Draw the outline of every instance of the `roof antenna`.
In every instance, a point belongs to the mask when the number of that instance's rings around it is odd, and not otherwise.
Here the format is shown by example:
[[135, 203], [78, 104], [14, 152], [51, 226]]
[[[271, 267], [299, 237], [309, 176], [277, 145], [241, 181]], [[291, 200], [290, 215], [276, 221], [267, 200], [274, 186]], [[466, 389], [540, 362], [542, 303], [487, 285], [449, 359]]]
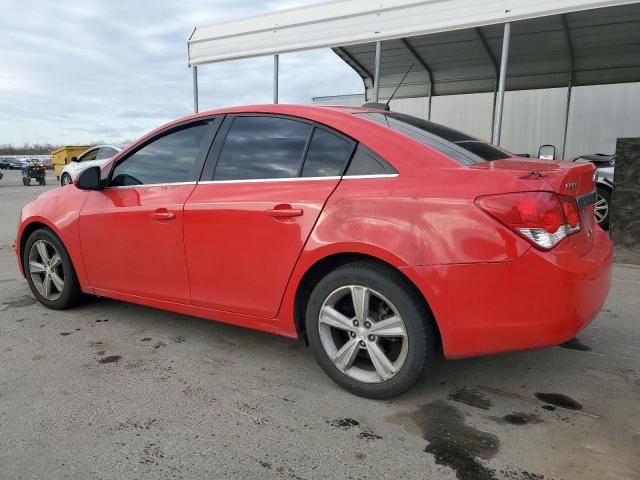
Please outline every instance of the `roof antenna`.
[[412, 63], [400, 82], [399, 82], [394, 91], [388, 100], [385, 105], [386, 105], [387, 109], [389, 109], [389, 106], [390, 102], [394, 97], [400, 87], [403, 83], [407, 76], [410, 72], [415, 64], [416, 63]]
[[386, 103], [366, 102], [368, 103], [363, 104], [363, 107], [368, 108], [372, 108], [381, 109], [389, 112], [390, 108], [389, 103], [394, 97], [400, 87], [415, 64], [416, 63], [412, 63], [400, 82], [399, 82], [394, 91]]

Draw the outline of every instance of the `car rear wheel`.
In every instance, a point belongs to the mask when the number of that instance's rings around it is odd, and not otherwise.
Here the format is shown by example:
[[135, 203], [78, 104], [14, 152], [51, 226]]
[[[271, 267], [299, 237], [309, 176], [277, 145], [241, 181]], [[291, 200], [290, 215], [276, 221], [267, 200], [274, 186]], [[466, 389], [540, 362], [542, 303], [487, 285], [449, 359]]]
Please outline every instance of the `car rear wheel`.
[[308, 337], [318, 363], [332, 380], [352, 393], [365, 397], [379, 399], [394, 397], [404, 392], [419, 379], [424, 369], [435, 357], [437, 337], [432, 316], [419, 296], [400, 273], [372, 262], [364, 261], [343, 266], [331, 272], [318, 283], [311, 294], [307, 307], [306, 324]]
[[28, 238], [23, 251], [23, 267], [31, 290], [37, 300], [48, 308], [57, 309], [65, 309], [76, 305], [83, 297], [76, 274], [68, 254], [58, 237], [48, 229], [43, 228], [34, 231]]
[[596, 202], [594, 205], [594, 213], [596, 221], [603, 229], [608, 230], [609, 226], [611, 206], [611, 191], [605, 187], [601, 186], [597, 186], [597, 195]]
[[65, 173], [64, 173], [61, 178], [61, 185], [64, 186], [72, 183], [72, 180], [69, 174]]

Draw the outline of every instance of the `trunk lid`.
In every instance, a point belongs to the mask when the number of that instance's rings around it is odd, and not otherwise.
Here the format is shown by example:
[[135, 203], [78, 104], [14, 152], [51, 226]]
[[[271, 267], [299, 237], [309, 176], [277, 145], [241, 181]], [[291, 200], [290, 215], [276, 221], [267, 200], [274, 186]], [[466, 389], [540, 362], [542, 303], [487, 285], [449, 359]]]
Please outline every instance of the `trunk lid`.
[[583, 161], [549, 161], [536, 159], [516, 158], [511, 158], [475, 164], [468, 168], [507, 172], [513, 172], [517, 179], [525, 180], [535, 178], [544, 181], [544, 187], [538, 190], [549, 190], [561, 195], [575, 197], [580, 214], [580, 231], [571, 235], [567, 239], [577, 255], [582, 256], [589, 252], [593, 244], [593, 230], [596, 228], [593, 209], [596, 198], [595, 191], [595, 168], [592, 163]]

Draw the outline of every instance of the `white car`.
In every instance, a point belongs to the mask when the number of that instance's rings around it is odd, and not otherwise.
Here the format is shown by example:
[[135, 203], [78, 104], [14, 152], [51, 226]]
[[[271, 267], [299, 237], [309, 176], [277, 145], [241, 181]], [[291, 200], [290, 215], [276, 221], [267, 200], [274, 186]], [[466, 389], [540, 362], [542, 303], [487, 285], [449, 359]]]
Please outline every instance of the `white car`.
[[123, 149], [124, 145], [99, 145], [90, 148], [77, 157], [72, 159], [71, 163], [67, 164], [62, 170], [60, 176], [60, 182], [62, 186], [73, 183], [74, 179], [84, 170], [89, 167], [102, 165], [108, 160]]

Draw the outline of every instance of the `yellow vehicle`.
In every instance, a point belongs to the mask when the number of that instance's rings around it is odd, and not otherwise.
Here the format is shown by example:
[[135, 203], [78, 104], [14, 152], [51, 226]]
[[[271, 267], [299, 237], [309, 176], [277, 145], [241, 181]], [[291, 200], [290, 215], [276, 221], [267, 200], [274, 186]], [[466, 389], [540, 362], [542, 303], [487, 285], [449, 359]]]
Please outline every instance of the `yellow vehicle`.
[[77, 157], [86, 150], [90, 148], [90, 146], [63, 146], [51, 152], [52, 163], [56, 177], [59, 178], [61, 171], [66, 164], [70, 163], [73, 157]]

